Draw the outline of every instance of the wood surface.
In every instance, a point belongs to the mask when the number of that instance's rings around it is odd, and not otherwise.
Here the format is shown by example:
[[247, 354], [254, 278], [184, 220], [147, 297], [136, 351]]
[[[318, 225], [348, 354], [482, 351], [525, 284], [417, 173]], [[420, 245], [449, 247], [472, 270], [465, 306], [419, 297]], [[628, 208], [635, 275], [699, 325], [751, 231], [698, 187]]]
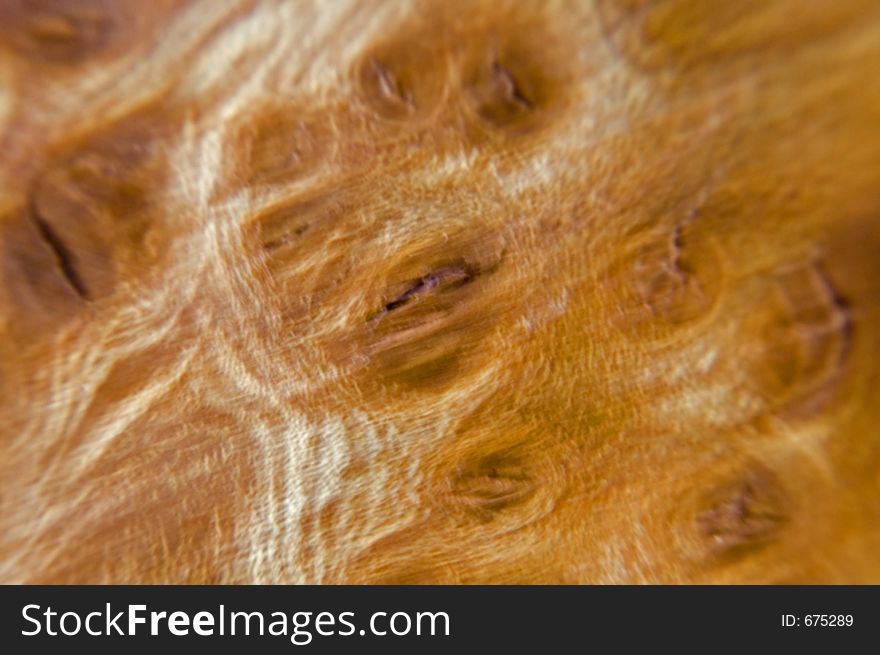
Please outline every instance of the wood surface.
[[0, 0], [0, 582], [619, 583], [880, 582], [880, 3], [875, 0], [248, 0]]

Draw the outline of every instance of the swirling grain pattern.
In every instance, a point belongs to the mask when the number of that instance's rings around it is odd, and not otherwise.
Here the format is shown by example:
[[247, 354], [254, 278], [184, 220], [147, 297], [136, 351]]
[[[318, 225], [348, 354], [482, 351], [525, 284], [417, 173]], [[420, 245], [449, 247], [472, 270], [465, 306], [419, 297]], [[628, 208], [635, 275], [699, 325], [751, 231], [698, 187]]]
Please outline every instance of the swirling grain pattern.
[[0, 582], [206, 582], [389, 583], [880, 582], [880, 5], [874, 0], [472, 0], [190, 0], [1, 0], [0, 10]]

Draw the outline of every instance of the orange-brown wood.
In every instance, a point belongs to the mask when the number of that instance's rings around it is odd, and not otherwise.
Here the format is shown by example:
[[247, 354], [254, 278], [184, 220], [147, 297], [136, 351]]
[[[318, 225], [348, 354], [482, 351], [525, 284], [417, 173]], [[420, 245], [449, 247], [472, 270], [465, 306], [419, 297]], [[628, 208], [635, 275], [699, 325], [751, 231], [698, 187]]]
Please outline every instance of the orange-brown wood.
[[880, 74], [880, 5], [874, 0], [690, 0], [270, 1], [1, 0], [0, 5], [0, 582], [636, 583], [880, 582]]

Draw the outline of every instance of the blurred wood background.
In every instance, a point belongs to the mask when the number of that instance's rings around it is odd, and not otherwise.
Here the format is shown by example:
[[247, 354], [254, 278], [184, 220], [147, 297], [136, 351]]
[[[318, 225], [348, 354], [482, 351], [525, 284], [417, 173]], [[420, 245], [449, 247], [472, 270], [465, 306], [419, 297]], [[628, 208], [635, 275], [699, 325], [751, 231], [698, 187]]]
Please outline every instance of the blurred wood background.
[[308, 0], [272, 1], [0, 0], [0, 579], [4, 582], [632, 583], [651, 582], [880, 582], [880, 4], [875, 0]]

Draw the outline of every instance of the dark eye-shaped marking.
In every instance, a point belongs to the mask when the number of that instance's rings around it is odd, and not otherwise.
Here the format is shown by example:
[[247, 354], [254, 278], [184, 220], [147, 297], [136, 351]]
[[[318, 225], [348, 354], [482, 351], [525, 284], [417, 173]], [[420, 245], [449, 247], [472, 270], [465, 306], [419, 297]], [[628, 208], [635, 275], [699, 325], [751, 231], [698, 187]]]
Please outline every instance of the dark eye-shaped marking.
[[66, 281], [79, 297], [85, 300], [89, 300], [89, 293], [76, 267], [75, 257], [47, 221], [42, 218], [32, 203], [30, 209], [30, 216], [34, 223], [40, 236], [52, 252], [57, 261], [58, 266]]
[[401, 307], [409, 302], [427, 294], [457, 288], [473, 280], [477, 273], [465, 264], [457, 264], [439, 268], [416, 280], [405, 291], [385, 305], [383, 312], [389, 312]]
[[355, 75], [359, 98], [376, 115], [384, 119], [394, 121], [411, 121], [430, 117], [439, 109], [448, 86], [447, 44], [430, 30], [408, 34], [404, 37], [381, 44], [365, 55]]
[[148, 189], [146, 180], [139, 175], [142, 153], [130, 151], [129, 145], [138, 151], [139, 144], [126, 143], [120, 148], [87, 148], [49, 168], [36, 182], [30, 201], [30, 215], [43, 238], [56, 255], [61, 269], [72, 286], [83, 298], [107, 295], [114, 285], [118, 267], [125, 259], [143, 249], [143, 237], [147, 228]]
[[458, 472], [453, 482], [453, 491], [461, 506], [478, 518], [483, 521], [489, 521], [498, 513], [514, 507], [527, 501], [536, 491], [536, 482], [532, 478], [523, 459], [510, 452], [500, 452], [489, 455], [462, 467]]
[[708, 501], [708, 507], [697, 515], [696, 521], [699, 534], [707, 540], [710, 553], [719, 556], [729, 557], [738, 556], [774, 541], [787, 521], [786, 502], [782, 488], [773, 473], [760, 466], [740, 480], [716, 489]]
[[496, 56], [473, 80], [469, 88], [470, 96], [478, 115], [487, 122], [502, 127], [513, 124], [528, 115], [534, 108], [533, 102], [528, 98], [511, 71], [501, 64]]
[[458, 368], [463, 356], [474, 348], [474, 340], [482, 334], [490, 316], [479, 302], [480, 290], [467, 291], [470, 286], [490, 272], [461, 260], [439, 266], [427, 273], [398, 287], [367, 322], [368, 350], [373, 361], [386, 378], [404, 382], [409, 386], [419, 386], [449, 378]]
[[510, 299], [493, 282], [504, 257], [503, 239], [496, 234], [449, 234], [439, 243], [423, 246], [400, 260], [390, 268], [390, 275], [370, 289], [360, 323], [351, 330], [344, 349], [371, 382], [402, 387], [441, 390], [453, 379], [477, 371], [484, 352], [478, 347], [509, 306]]
[[459, 72], [463, 104], [472, 116], [472, 136], [478, 139], [480, 134], [499, 139], [516, 138], [550, 129], [561, 124], [562, 117], [578, 98], [578, 78], [592, 73], [583, 67], [575, 71], [570, 53], [561, 46], [566, 40], [564, 26], [546, 21], [540, 14], [532, 14], [530, 9], [522, 8], [522, 14], [512, 16], [468, 37], [469, 44], [460, 60]]
[[412, 90], [403, 87], [393, 72], [375, 58], [369, 58], [364, 74], [367, 82], [378, 91], [377, 100], [390, 106], [399, 105], [403, 112], [412, 112], [415, 108]]
[[682, 228], [678, 224], [665, 239], [654, 241], [640, 249], [633, 264], [631, 287], [654, 316], [675, 316], [691, 300], [697, 300], [700, 291], [693, 274], [683, 259]]
[[449, 496], [441, 496], [445, 511], [460, 512], [463, 519], [475, 522], [490, 531], [507, 532], [518, 530], [534, 524], [551, 514], [567, 490], [568, 472], [565, 463], [554, 461], [552, 453], [536, 449], [536, 444], [525, 441], [518, 444], [496, 449], [486, 453], [485, 449], [477, 452], [473, 458], [465, 458], [453, 472], [449, 480]]
[[123, 281], [132, 281], [160, 256], [159, 235], [152, 229], [156, 216], [156, 197], [161, 194], [167, 169], [158, 143], [167, 127], [152, 115], [133, 116], [68, 148], [65, 153], [50, 160], [30, 183], [27, 199], [6, 231], [11, 260], [7, 268], [10, 286], [24, 304], [55, 315], [71, 310], [75, 301], [97, 301], [112, 294]]
[[29, 207], [22, 207], [20, 211], [4, 220], [0, 261], [4, 284], [16, 306], [22, 310], [17, 312], [20, 319], [13, 326], [26, 336], [31, 334], [31, 327], [52, 324], [60, 317], [72, 314], [81, 308], [87, 293], [65, 245], [53, 234], [40, 225]]
[[609, 279], [615, 288], [614, 292], [620, 304], [620, 325], [628, 333], [634, 331], [641, 340], [658, 330], [680, 327], [711, 316], [713, 308], [718, 304], [724, 282], [724, 274], [717, 243], [695, 222], [683, 221], [668, 228], [664, 224], [639, 229], [628, 235], [620, 257], [609, 270]]

